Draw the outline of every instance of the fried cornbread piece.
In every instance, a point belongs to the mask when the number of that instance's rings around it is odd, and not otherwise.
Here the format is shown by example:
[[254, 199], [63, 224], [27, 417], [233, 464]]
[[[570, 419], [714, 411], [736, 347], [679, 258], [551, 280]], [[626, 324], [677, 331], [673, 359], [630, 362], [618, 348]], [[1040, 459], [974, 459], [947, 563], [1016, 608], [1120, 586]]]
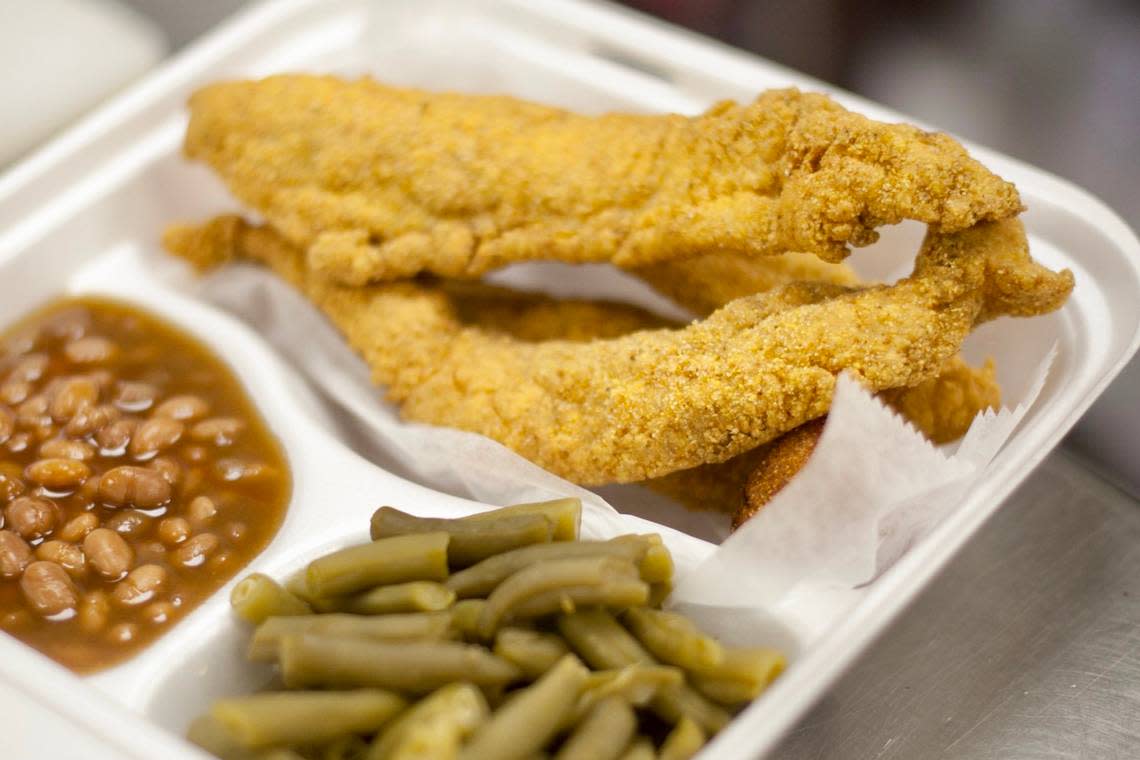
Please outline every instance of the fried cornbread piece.
[[445, 291], [417, 281], [366, 287], [344, 287], [309, 269], [304, 253], [267, 228], [251, 228], [236, 217], [224, 217], [202, 228], [174, 228], [165, 236], [168, 249], [204, 267], [215, 266], [234, 256], [261, 261], [299, 288], [337, 325], [409, 419], [472, 430], [497, 440], [549, 470], [581, 484], [639, 481], [705, 463], [726, 461], [827, 412], [837, 373], [847, 371], [873, 390], [914, 385], [936, 376], [977, 321], [1008, 313], [1026, 316], [1059, 308], [1072, 288], [1072, 274], [1052, 272], [1031, 261], [1022, 225], [1016, 220], [982, 226], [952, 235], [929, 233], [910, 276], [891, 286], [848, 287], [800, 282], [734, 301], [706, 319], [679, 330], [645, 330], [609, 340], [524, 342], [461, 324]]
[[627, 268], [719, 251], [755, 256], [801, 250], [834, 262], [877, 239], [876, 227], [914, 218], [947, 233], [1016, 215], [1023, 208], [1015, 188], [976, 162], [954, 139], [904, 124], [883, 124], [847, 110], [826, 96], [789, 89], [765, 92], [750, 103], [720, 102], [699, 116], [612, 114], [586, 116], [509, 97], [438, 93], [386, 86], [367, 78], [347, 80], [329, 76], [284, 75], [209, 85], [191, 96], [185, 154], [212, 167], [240, 200], [260, 213], [286, 240], [306, 252], [313, 270], [348, 284], [403, 278], [421, 272], [467, 279], [516, 261], [551, 259], [573, 262], [609, 262]]
[[741, 504], [733, 515], [732, 528], [736, 529], [754, 515], [791, 481], [794, 476], [801, 470], [813, 453], [823, 430], [826, 420], [826, 415], [800, 426], [767, 445], [760, 447], [756, 462], [745, 483]]

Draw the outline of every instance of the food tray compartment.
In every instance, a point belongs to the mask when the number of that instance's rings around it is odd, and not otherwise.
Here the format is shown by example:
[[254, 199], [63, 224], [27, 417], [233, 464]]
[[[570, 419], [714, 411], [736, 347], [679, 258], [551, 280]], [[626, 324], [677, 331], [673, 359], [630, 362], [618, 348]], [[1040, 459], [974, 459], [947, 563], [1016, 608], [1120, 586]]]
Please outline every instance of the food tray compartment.
[[[280, 578], [323, 551], [366, 537], [366, 518], [381, 501], [423, 514], [456, 515], [483, 508], [473, 502], [409, 483], [366, 462], [341, 442], [341, 421], [267, 343], [247, 326], [195, 298], [195, 282], [183, 266], [161, 253], [158, 240], [166, 223], [237, 209], [216, 178], [179, 157], [185, 98], [196, 86], [217, 79], [292, 70], [364, 73], [401, 84], [510, 93], [591, 112], [612, 109], [695, 112], [722, 96], [746, 99], [771, 86], [830, 89], [815, 81], [631, 14], [602, 6], [557, 1], [536, 7], [514, 0], [468, 3], [444, 0], [415, 4], [338, 0], [271, 3], [252, 10], [201, 42], [0, 180], [0, 321], [10, 322], [43, 300], [63, 292], [94, 291], [123, 298], [166, 318], [205, 341], [233, 367], [282, 443], [293, 468], [293, 501], [277, 538], [249, 567]], [[1053, 268], [1073, 268], [1078, 284], [1068, 305], [1058, 313], [1027, 321], [1006, 320], [982, 327], [965, 346], [972, 361], [993, 353], [1007, 398], [1018, 398], [1038, 361], [1055, 342], [1060, 350], [1040, 399], [959, 510], [873, 585], [787, 601], [741, 636], [775, 637], [795, 655], [789, 672], [712, 743], [702, 756], [739, 757], [765, 752], [1052, 448], [1136, 349], [1140, 319], [1140, 245], [1123, 223], [1094, 198], [1062, 181], [995, 153], [970, 146], [989, 167], [1017, 184], [1029, 208], [1025, 218], [1036, 259]], [[198, 752], [150, 724], [178, 733], [211, 696], [254, 690], [266, 674], [240, 660], [241, 625], [228, 613], [228, 585], [135, 659], [86, 679], [83, 687], [56, 666], [6, 638], [0, 641], [0, 683], [16, 684], [130, 756], [198, 757]], [[866, 277], [896, 277], [911, 259], [922, 229], [902, 224], [850, 261]], [[675, 554], [679, 574], [713, 550], [711, 543], [631, 517], [631, 530], [659, 530]], [[602, 490], [614, 504], [683, 528], [685, 513], [648, 502], [640, 489], [622, 486]], [[130, 731], [100, 732], [92, 716], [113, 716], [119, 704], [139, 713]], [[875, 118], [899, 120], [901, 116], [839, 92], [842, 102]], [[544, 283], [543, 269], [538, 265], [513, 273], [516, 282]], [[116, 704], [101, 702], [90, 687], [111, 696]], [[661, 306], [644, 290], [644, 305]]]

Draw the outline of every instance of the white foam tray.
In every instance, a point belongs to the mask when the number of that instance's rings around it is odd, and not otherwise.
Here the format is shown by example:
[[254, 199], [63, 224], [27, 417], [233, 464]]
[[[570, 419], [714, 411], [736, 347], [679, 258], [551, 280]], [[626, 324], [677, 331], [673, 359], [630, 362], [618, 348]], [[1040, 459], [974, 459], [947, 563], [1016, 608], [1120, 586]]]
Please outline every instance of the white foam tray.
[[[424, 514], [459, 514], [480, 506], [406, 482], [361, 460], [337, 439], [335, 420], [270, 346], [237, 320], [193, 299], [186, 272], [159, 251], [159, 233], [170, 220], [199, 218], [235, 207], [215, 178], [179, 158], [185, 99], [195, 87], [218, 78], [256, 76], [284, 70], [370, 72], [385, 81], [431, 87], [506, 92], [588, 111], [614, 109], [696, 112], [718, 98], [748, 99], [769, 86], [831, 89], [814, 80], [623, 10], [570, 0], [540, 3], [511, 0], [401, 2], [283, 0], [256, 7], [204, 39], [0, 179], [0, 323], [7, 323], [38, 303], [62, 292], [99, 291], [134, 300], [200, 336], [232, 363], [286, 448], [296, 479], [292, 505], [280, 533], [251, 567], [281, 576], [323, 550], [364, 537], [367, 516], [380, 498]], [[1018, 398], [1030, 369], [1056, 340], [1061, 352], [1039, 401], [959, 510], [875, 583], [865, 588], [788, 604], [778, 610], [796, 655], [785, 676], [711, 743], [701, 757], [736, 758], [762, 756], [1000, 505], [1077, 420], [1140, 345], [1140, 242], [1104, 204], [1070, 184], [996, 153], [972, 146], [977, 157], [1021, 189], [1034, 255], [1048, 266], [1073, 268], [1078, 285], [1069, 304], [1057, 314], [1029, 321], [1004, 320], [981, 329], [966, 346], [969, 356], [997, 355], [1007, 396]], [[240, 660], [241, 631], [231, 619], [223, 590], [131, 662], [81, 680], [5, 635], [0, 637], [0, 712], [5, 718], [5, 758], [199, 758], [203, 755], [177, 737], [213, 695], [253, 690], [266, 674]], [[918, 230], [904, 225], [852, 260], [867, 277], [897, 274], [914, 253]], [[707, 542], [662, 527], [682, 571], [713, 549]], [[879, 119], [898, 120], [904, 117], [844, 93], [835, 93], [845, 104]]]

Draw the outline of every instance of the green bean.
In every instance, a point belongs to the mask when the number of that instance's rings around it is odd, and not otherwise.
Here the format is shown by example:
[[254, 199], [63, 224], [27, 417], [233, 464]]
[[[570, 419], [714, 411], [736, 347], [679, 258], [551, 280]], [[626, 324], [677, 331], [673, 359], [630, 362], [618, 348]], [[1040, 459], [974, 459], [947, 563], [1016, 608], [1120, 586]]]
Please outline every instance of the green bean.
[[466, 516], [460, 519], [467, 521], [493, 520], [503, 516], [510, 516], [522, 514], [540, 514], [546, 516], [554, 525], [553, 541], [573, 541], [578, 539], [581, 516], [581, 501], [577, 498], [571, 497], [539, 502], [516, 504]]
[[223, 760], [254, 760], [256, 755], [242, 746], [228, 729], [208, 713], [194, 719], [187, 730], [187, 738], [190, 742]]
[[690, 718], [708, 734], [714, 734], [722, 729], [732, 718], [723, 708], [709, 700], [686, 683], [674, 689], [664, 689], [651, 700], [650, 706], [654, 713], [668, 722], [675, 724], [686, 717]]
[[784, 669], [786, 661], [783, 655], [776, 650], [765, 648], [751, 648], [739, 649], [731, 648], [725, 650], [725, 657], [718, 666], [691, 674], [692, 685], [707, 697], [725, 705], [734, 706], [756, 699]]
[[570, 651], [561, 636], [518, 628], [501, 628], [496, 635], [493, 651], [498, 656], [517, 666], [529, 680], [535, 680], [548, 670]]
[[620, 580], [637, 577], [637, 570], [630, 562], [611, 557], [586, 557], [582, 558], [543, 561], [529, 566], [512, 575], [495, 589], [489, 597], [479, 621], [479, 635], [486, 640], [490, 639], [502, 621], [510, 615], [514, 607], [540, 594], [578, 586], [602, 587]]
[[461, 598], [484, 596], [490, 593], [509, 576], [540, 561], [599, 556], [612, 556], [639, 563], [653, 545], [649, 536], [624, 536], [608, 541], [582, 541], [541, 544], [520, 548], [490, 557], [475, 565], [451, 575], [445, 584]]
[[231, 605], [237, 615], [245, 621], [255, 624], [261, 624], [267, 617], [289, 615], [306, 615], [312, 612], [308, 604], [264, 574], [254, 573], [244, 578], [235, 585], [230, 596]]
[[652, 743], [646, 738], [642, 737], [638, 737], [629, 745], [621, 756], [619, 760], [656, 760], [656, 753]]
[[377, 615], [444, 610], [452, 606], [456, 599], [456, 593], [441, 584], [428, 581], [415, 581], [406, 583], [378, 587], [349, 597], [338, 597], [322, 601], [317, 605], [324, 611], [335, 611], [366, 615]]
[[452, 567], [465, 567], [502, 552], [533, 544], [549, 543], [552, 539], [554, 526], [550, 519], [541, 514], [523, 514], [500, 516], [493, 520], [467, 521], [456, 519], [417, 517], [385, 505], [375, 512], [371, 521], [371, 536], [375, 540], [398, 536], [438, 532], [449, 534], [448, 558]]
[[455, 681], [468, 681], [480, 685], [504, 684], [516, 680], [521, 675], [517, 668], [480, 647], [452, 642], [407, 642], [395, 643], [310, 634], [293, 634], [283, 637], [279, 645], [279, 661], [283, 680], [287, 687], [329, 687], [333, 688], [374, 687], [415, 694], [427, 693]]
[[451, 609], [453, 632], [463, 639], [469, 641], [475, 641], [479, 640], [478, 631], [478, 625], [482, 612], [486, 605], [486, 601], [482, 599], [468, 599], [457, 602]]
[[671, 554], [665, 545], [651, 545], [638, 565], [641, 578], [650, 583], [670, 583], [673, 577], [674, 565]]
[[396, 695], [376, 688], [343, 692], [272, 692], [215, 701], [209, 713], [244, 747], [254, 749], [280, 745], [317, 744], [331, 741], [345, 734], [375, 732], [406, 707], [407, 701]]
[[596, 704], [565, 741], [555, 756], [555, 760], [617, 760], [634, 735], [637, 727], [637, 719], [630, 704], [619, 697], [607, 697]]
[[601, 586], [572, 586], [539, 594], [519, 604], [513, 608], [510, 614], [511, 619], [518, 620], [532, 619], [558, 613], [569, 614], [580, 608], [603, 607], [622, 609], [636, 605], [645, 605], [649, 598], [650, 586], [642, 581], [629, 578], [624, 579], [620, 578]]
[[460, 754], [461, 760], [521, 760], [539, 751], [549, 743], [561, 724], [565, 715], [571, 712], [589, 672], [574, 655], [567, 655], [532, 685], [517, 692], [491, 716], [490, 720], [476, 731]]
[[608, 696], [619, 696], [634, 706], [644, 706], [663, 690], [679, 687], [684, 681], [684, 674], [680, 669], [669, 666], [635, 664], [614, 670], [603, 670], [592, 673], [583, 692], [579, 707], [582, 711]]
[[[560, 616], [557, 627], [572, 649], [595, 669], [613, 669], [635, 664], [655, 664], [656, 662], [647, 650], [605, 610], [587, 610]], [[673, 688], [663, 689], [650, 701], [650, 707], [658, 716], [671, 723], [675, 723], [688, 714], [707, 731], [714, 733], [728, 723], [729, 715], [722, 708], [710, 702], [686, 684]]]
[[443, 580], [448, 576], [447, 553], [449, 534], [438, 532], [393, 537], [343, 549], [315, 560], [308, 565], [306, 572], [306, 585], [317, 598], [350, 594], [383, 585], [420, 580]]
[[[339, 738], [321, 749], [320, 760], [360, 760], [368, 747], [368, 743], [359, 735], [351, 734]], [[406, 710], [401, 715], [406, 714]]]
[[457, 756], [461, 742], [487, 719], [489, 708], [480, 690], [470, 683], [456, 683], [442, 687], [411, 707], [374, 739], [364, 760], [409, 760], [416, 757], [446, 760]]
[[698, 724], [688, 717], [684, 717], [677, 724], [667, 737], [662, 746], [659, 756], [660, 760], [687, 760], [697, 753], [703, 746], [707, 739], [706, 734]]
[[592, 672], [573, 711], [567, 717], [562, 729], [567, 731], [579, 722], [600, 702], [611, 697], [617, 697], [636, 707], [644, 707], [663, 691], [678, 688], [684, 681], [684, 675], [680, 669], [670, 666], [648, 665], [630, 665], [620, 669]]
[[648, 605], [653, 608], [660, 608], [670, 595], [673, 589], [673, 585], [671, 581], [666, 582], [651, 583]]
[[432, 641], [450, 638], [452, 634], [451, 615], [446, 612], [374, 616], [331, 614], [269, 618], [254, 631], [247, 655], [251, 661], [271, 661], [277, 658], [281, 639], [288, 635], [306, 633], [347, 638], [356, 638], [387, 641]]
[[299, 598], [303, 601], [312, 606], [317, 599], [316, 595], [312, 591], [307, 582], [307, 573], [305, 567], [289, 576], [283, 584], [285, 589]]
[[639, 607], [627, 609], [621, 616], [621, 620], [647, 650], [659, 660], [689, 670], [698, 671], [716, 666], [724, 660], [725, 652], [719, 642], [700, 631], [688, 618], [676, 613]]
[[560, 616], [557, 623], [559, 631], [570, 646], [588, 664], [597, 670], [618, 669], [637, 664], [653, 664], [653, 658], [617, 621], [610, 613], [602, 610], [585, 610]]

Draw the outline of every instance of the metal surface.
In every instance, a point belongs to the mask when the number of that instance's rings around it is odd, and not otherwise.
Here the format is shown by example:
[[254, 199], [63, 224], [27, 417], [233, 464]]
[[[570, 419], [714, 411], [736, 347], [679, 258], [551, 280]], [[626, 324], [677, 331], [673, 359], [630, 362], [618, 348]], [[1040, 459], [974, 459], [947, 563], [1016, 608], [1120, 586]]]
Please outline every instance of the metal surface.
[[949, 758], [958, 760], [1056, 758], [1140, 758], [1140, 504], [1095, 475], [1065, 451], [1055, 452], [939, 577], [771, 755], [782, 760], [830, 758], [887, 760]]

